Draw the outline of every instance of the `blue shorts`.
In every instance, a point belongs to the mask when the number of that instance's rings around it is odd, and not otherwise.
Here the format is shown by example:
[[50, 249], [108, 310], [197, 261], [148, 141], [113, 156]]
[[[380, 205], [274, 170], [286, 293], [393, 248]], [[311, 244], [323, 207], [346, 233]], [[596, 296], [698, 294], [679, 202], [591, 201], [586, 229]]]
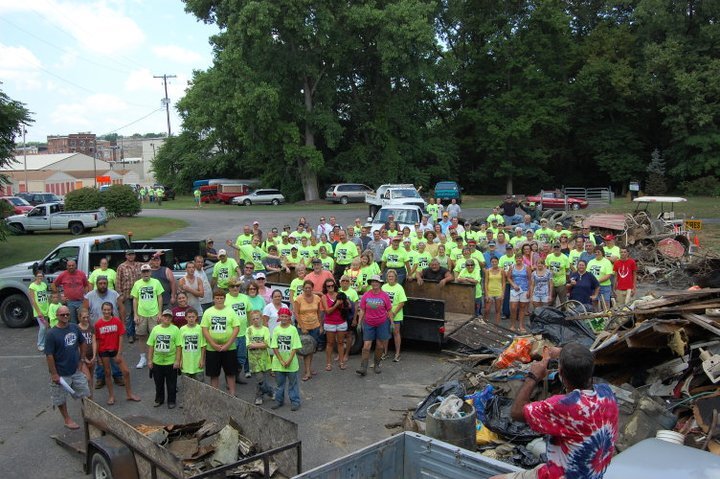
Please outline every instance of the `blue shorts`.
[[363, 322], [363, 341], [372, 341], [376, 340], [385, 341], [390, 339], [391, 335], [390, 323], [391, 322], [387, 321], [382, 324], [377, 326], [370, 326]]
[[316, 344], [319, 344], [320, 338], [320, 328], [318, 327], [319, 328], [315, 328], [308, 330], [307, 329], [307, 334], [314, 338], [316, 342]]
[[607, 304], [609, 308], [610, 306], [612, 288], [611, 284], [606, 286], [600, 286], [599, 295], [603, 297]]

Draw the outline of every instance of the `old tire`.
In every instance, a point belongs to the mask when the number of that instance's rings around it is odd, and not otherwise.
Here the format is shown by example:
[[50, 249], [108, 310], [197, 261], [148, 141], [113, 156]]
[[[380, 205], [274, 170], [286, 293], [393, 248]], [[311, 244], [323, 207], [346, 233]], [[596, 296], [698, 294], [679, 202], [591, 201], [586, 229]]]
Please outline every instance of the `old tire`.
[[99, 452], [95, 452], [92, 457], [91, 464], [91, 473], [94, 479], [112, 479], [112, 471], [109, 463], [107, 459]]
[[348, 331], [347, 338], [347, 343], [346, 347], [348, 348], [350, 354], [354, 355], [360, 353], [363, 347], [362, 328], [360, 327], [351, 327]]
[[243, 201], [243, 204], [246, 206], [251, 206], [252, 204], [251, 200], [247, 199]]
[[344, 205], [348, 204], [348, 197], [346, 196], [344, 196], [340, 198], [340, 203]]
[[9, 328], [23, 328], [32, 325], [34, 321], [30, 303], [26, 296], [22, 294], [12, 294], [5, 298], [0, 305], [0, 316]]
[[278, 199], [273, 199], [271, 202], [272, 205], [274, 206], [278, 206], [280, 203]]
[[84, 227], [82, 223], [76, 222], [74, 222], [69, 225], [70, 231], [74, 236], [78, 236], [84, 232]]
[[546, 219], [550, 218], [554, 213], [555, 215], [555, 210], [551, 208], [549, 208], [547, 209], [542, 211], [542, 213], [541, 218], [545, 218]]
[[23, 225], [20, 223], [12, 223], [8, 224], [8, 229], [15, 234], [22, 235], [20, 234], [25, 234], [26, 232]]
[[571, 205], [571, 209], [576, 211], [579, 210], [580, 210], [580, 204], [578, 203], [572, 203]]

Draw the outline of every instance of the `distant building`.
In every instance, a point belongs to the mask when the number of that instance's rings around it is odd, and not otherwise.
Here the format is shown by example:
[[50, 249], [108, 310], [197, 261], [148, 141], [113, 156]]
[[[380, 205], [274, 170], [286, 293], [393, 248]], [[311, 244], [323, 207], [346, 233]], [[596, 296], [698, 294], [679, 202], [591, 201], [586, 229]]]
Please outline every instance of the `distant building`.
[[48, 150], [48, 154], [71, 153], [81, 153], [91, 157], [95, 157], [96, 141], [96, 134], [87, 132], [72, 134], [65, 136], [47, 136]]
[[15, 147], [14, 152], [15, 155], [21, 155], [25, 154], [30, 155], [34, 155], [39, 153], [39, 147], [34, 145], [35, 146], [26, 146], [24, 147], [19, 145]]

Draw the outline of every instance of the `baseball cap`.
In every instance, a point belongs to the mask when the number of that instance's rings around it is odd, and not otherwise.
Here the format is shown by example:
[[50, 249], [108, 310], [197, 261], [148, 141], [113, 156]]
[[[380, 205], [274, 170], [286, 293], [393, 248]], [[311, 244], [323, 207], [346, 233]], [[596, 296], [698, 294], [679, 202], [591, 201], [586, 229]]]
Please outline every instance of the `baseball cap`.
[[535, 232], [531, 229], [529, 228], [525, 230], [525, 233], [531, 232], [529, 233], [533, 233]]
[[384, 283], [384, 282], [380, 275], [373, 275], [370, 279], [369, 277], [368, 283], [375, 281], [382, 283]]
[[507, 243], [506, 248], [506, 250], [510, 249], [514, 249], [514, 248], [513, 244], [509, 243]]
[[489, 241], [488, 244], [488, 246], [496, 246], [496, 245], [495, 241]]
[[609, 234], [604, 237], [605, 242], [606, 241], [610, 241], [615, 240], [615, 236], [611, 234]]
[[311, 263], [316, 264], [322, 264], [322, 262], [319, 258], [315, 258], [313, 259], [312, 259]]
[[284, 231], [281, 234], [282, 237], [288, 237], [288, 233]]
[[407, 238], [403, 240], [403, 243], [411, 243], [411, 240], [408, 238]]
[[227, 256], [227, 251], [224, 249], [220, 249], [218, 252], [218, 256]]
[[266, 275], [262, 272], [257, 272], [259, 273], [256, 273], [255, 277], [256, 281], [258, 279], [266, 279]]
[[253, 225], [258, 225], [261, 224], [257, 221], [253, 221]]
[[206, 241], [206, 243], [214, 243], [214, 240], [211, 238], [207, 238]]
[[172, 318], [173, 314], [172, 311], [170, 309], [166, 309], [162, 312], [162, 316], [171, 316]]
[[449, 213], [447, 212], [443, 212], [443, 214], [441, 215], [445, 216], [449, 216]]
[[143, 271], [151, 271], [151, 268], [149, 264], [143, 264], [140, 269], [141, 273]]
[[278, 316], [283, 315], [292, 316], [292, 313], [289, 308], [285, 307], [283, 307], [278, 310]]
[[295, 245], [294, 244], [291, 248], [291, 250], [298, 250], [298, 247]]
[[545, 218], [541, 218], [543, 219], [540, 219], [540, 223], [546, 223], [549, 221]]

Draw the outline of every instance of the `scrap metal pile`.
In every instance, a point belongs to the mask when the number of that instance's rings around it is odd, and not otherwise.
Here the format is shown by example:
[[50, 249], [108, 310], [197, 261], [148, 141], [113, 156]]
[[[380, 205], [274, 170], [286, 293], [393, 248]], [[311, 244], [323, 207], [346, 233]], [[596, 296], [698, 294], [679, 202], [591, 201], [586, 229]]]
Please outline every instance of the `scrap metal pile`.
[[[164, 447], [171, 453], [183, 461], [185, 472], [187, 476], [197, 475], [227, 465], [234, 464], [246, 458], [250, 458], [260, 452], [257, 445], [241, 434], [242, 429], [234, 420], [230, 419], [229, 423], [225, 426], [212, 422], [203, 421], [178, 425], [155, 425], [139, 424], [135, 426], [138, 431], [149, 438], [155, 443]], [[264, 477], [264, 467], [262, 459], [257, 459], [222, 472], [219, 477], [238, 478], [256, 478]], [[274, 461], [270, 460], [269, 465], [270, 476], [275, 475], [278, 468]]]
[[[538, 308], [531, 316], [531, 334], [519, 337], [502, 327], [477, 319], [455, 332], [450, 338], [455, 345], [450, 361], [456, 366], [403, 421], [403, 428], [422, 432], [428, 407], [453, 393], [473, 404], [477, 413], [476, 448], [487, 455], [528, 469], [544, 461], [544, 439], [525, 424], [511, 421], [509, 411], [516, 394], [524, 381], [532, 361], [541, 359], [545, 346], [562, 346], [570, 342], [579, 342], [589, 347], [595, 356], [595, 382], [608, 382], [617, 397], [620, 410], [618, 452], [644, 439], [657, 436], [720, 455], [720, 288], [649, 295], [637, 300], [629, 306], [603, 313], [579, 314], [550, 307]], [[562, 392], [556, 361], [551, 361], [549, 377], [537, 385], [532, 400], [540, 400]]]

